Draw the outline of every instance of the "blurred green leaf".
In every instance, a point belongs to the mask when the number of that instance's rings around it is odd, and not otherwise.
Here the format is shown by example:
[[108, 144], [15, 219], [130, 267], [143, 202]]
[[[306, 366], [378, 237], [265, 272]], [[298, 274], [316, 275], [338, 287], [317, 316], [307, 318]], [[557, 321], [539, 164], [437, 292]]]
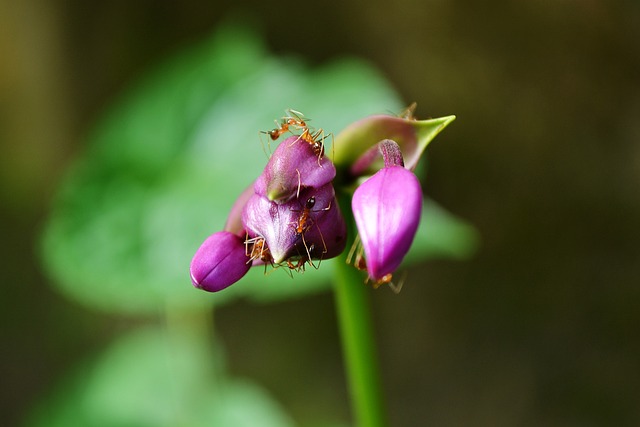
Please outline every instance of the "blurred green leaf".
[[443, 258], [466, 259], [475, 252], [479, 243], [479, 237], [477, 231], [467, 223], [451, 214], [431, 199], [426, 199], [424, 203], [419, 227], [409, 252], [403, 262], [408, 263], [413, 263], [421, 261], [427, 258]]
[[179, 343], [174, 342], [172, 337], [158, 330], [149, 329], [132, 333], [120, 339], [107, 349], [95, 363], [86, 365], [64, 383], [51, 398], [36, 408], [26, 426], [66, 427], [71, 426], [100, 427], [163, 427], [183, 426], [290, 427], [293, 423], [276, 402], [262, 389], [249, 381], [225, 377], [221, 372], [220, 357], [211, 354], [211, 345], [207, 348], [203, 341], [179, 339]]

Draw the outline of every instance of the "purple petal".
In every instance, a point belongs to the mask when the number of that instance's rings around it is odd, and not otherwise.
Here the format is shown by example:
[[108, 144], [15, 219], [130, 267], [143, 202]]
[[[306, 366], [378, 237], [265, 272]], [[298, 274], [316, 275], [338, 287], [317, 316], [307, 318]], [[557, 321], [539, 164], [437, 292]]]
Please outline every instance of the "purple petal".
[[195, 287], [211, 292], [217, 292], [240, 280], [247, 272], [251, 265], [249, 259], [245, 253], [244, 238], [227, 231], [220, 231], [208, 237], [196, 252], [191, 263], [190, 270], [192, 282]]
[[352, 201], [352, 207], [357, 226], [364, 249], [369, 277], [375, 280], [381, 280], [384, 276], [393, 272], [400, 264], [410, 247], [418, 227], [422, 205], [422, 194], [419, 181], [412, 172], [399, 166], [393, 166], [380, 170], [356, 189]]
[[277, 203], [283, 203], [287, 202], [299, 194], [302, 189], [310, 187], [319, 188], [332, 181], [336, 174], [335, 168], [332, 162], [321, 153], [316, 152], [310, 144], [298, 136], [293, 136], [284, 140], [273, 153], [267, 165], [255, 184], [255, 192]]
[[292, 258], [297, 259], [325, 259], [336, 256], [343, 251], [346, 243], [346, 227], [341, 213], [335, 198], [335, 193], [331, 184], [327, 184], [320, 188], [308, 188], [301, 191], [299, 198], [295, 198], [286, 203], [278, 204], [256, 194], [249, 200], [243, 212], [243, 223], [250, 238], [259, 237], [264, 238], [273, 259], [274, 263], [278, 264]]

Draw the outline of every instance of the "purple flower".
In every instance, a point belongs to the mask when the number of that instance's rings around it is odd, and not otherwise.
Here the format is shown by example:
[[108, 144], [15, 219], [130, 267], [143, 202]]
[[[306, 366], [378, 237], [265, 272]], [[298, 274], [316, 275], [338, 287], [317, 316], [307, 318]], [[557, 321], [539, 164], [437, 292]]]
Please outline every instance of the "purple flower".
[[208, 237], [196, 252], [192, 260], [190, 268], [191, 279], [194, 286], [209, 292], [217, 292], [236, 282], [245, 275], [251, 266], [251, 261], [245, 252], [244, 238], [227, 231], [220, 231]]
[[299, 196], [285, 203], [278, 204], [256, 193], [250, 198], [243, 211], [242, 220], [250, 241], [264, 241], [274, 264], [304, 260], [312, 261], [335, 257], [343, 251], [346, 244], [346, 226], [335, 197], [334, 187], [330, 183], [318, 188], [307, 188], [301, 191]]
[[390, 281], [391, 275], [398, 267], [412, 244], [420, 219], [422, 204], [422, 193], [419, 181], [413, 173], [402, 166], [402, 157], [396, 144], [387, 140], [380, 143], [380, 151], [385, 161], [385, 166], [362, 184], [355, 190], [352, 201], [352, 209], [366, 258], [366, 267], [370, 278], [378, 284]]
[[[422, 192], [418, 180], [412, 171], [428, 142], [455, 117], [416, 122], [409, 111], [401, 117], [374, 116], [355, 123], [339, 135], [336, 153], [341, 168], [338, 180], [334, 163], [324, 155], [324, 134], [322, 130], [311, 132], [300, 114], [284, 117], [279, 127], [267, 133], [274, 139], [293, 128], [302, 132], [282, 141], [270, 158], [261, 175], [237, 198], [222, 232], [211, 235], [197, 251], [191, 264], [191, 276], [194, 286], [210, 291], [219, 291], [238, 281], [252, 265], [264, 264], [303, 271], [307, 263], [317, 267], [314, 262], [335, 257], [345, 250], [347, 235], [346, 225], [336, 198], [333, 181], [342, 180], [343, 190], [352, 191], [355, 182], [369, 176], [353, 193], [352, 208], [361, 244], [355, 265], [361, 269], [366, 269], [375, 286], [391, 282], [392, 275], [408, 252], [417, 231], [422, 209]], [[389, 139], [378, 140], [379, 135], [398, 138], [399, 143]], [[407, 154], [405, 163], [401, 147]]]

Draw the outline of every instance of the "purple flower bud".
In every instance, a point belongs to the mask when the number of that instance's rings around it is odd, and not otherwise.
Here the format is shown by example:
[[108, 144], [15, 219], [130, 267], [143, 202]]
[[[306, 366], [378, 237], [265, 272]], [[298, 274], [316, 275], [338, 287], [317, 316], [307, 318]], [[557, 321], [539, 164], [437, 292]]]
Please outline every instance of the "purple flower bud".
[[299, 194], [302, 189], [310, 187], [319, 188], [332, 181], [336, 174], [335, 168], [332, 162], [321, 153], [316, 152], [311, 144], [299, 136], [291, 136], [280, 143], [270, 158], [263, 172], [257, 180], [254, 187], [257, 194], [277, 203], [286, 203]]
[[346, 226], [335, 197], [335, 193], [332, 184], [327, 184], [319, 188], [308, 188], [301, 191], [299, 197], [285, 203], [277, 204], [258, 194], [254, 194], [245, 207], [242, 217], [243, 223], [250, 239], [258, 237], [263, 238], [276, 265], [291, 259], [300, 260], [327, 259], [338, 255], [343, 251], [346, 243]]
[[397, 268], [408, 251], [416, 233], [420, 219], [422, 204], [422, 194], [419, 181], [412, 172], [400, 166], [390, 166], [380, 170], [356, 189], [352, 201], [352, 207], [356, 223], [364, 250], [369, 277], [376, 281], [382, 281], [384, 277], [390, 274]]
[[245, 252], [244, 238], [227, 231], [220, 231], [207, 238], [194, 255], [190, 267], [191, 279], [194, 286], [209, 292], [217, 292], [240, 280], [247, 272], [251, 266], [251, 262]]

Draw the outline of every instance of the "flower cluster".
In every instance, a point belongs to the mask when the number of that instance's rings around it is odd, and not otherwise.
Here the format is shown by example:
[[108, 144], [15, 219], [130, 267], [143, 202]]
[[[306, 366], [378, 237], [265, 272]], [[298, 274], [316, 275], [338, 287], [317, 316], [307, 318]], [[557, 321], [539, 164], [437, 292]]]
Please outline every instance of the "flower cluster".
[[[283, 118], [278, 128], [266, 133], [274, 140], [289, 131], [293, 135], [283, 140], [271, 156], [264, 170], [251, 187], [242, 193], [232, 208], [225, 229], [207, 238], [197, 251], [191, 263], [191, 278], [195, 287], [212, 292], [221, 290], [240, 280], [253, 265], [266, 265], [304, 272], [306, 264], [318, 268], [322, 260], [338, 256], [344, 251], [347, 243], [347, 227], [337, 200], [334, 185], [339, 185], [342, 191], [353, 187], [353, 183], [361, 182], [353, 193], [351, 208], [358, 232], [358, 240], [354, 246], [355, 258], [354, 267], [367, 271], [369, 280], [376, 286], [391, 282], [392, 275], [408, 251], [417, 230], [422, 208], [422, 193], [419, 181], [412, 171], [426, 143], [419, 146], [419, 122], [410, 117], [373, 116], [354, 123], [336, 138], [335, 163], [325, 155], [323, 130], [312, 132], [300, 113], [290, 110], [291, 114]], [[408, 153], [409, 165], [405, 163], [399, 142]], [[336, 164], [343, 168], [336, 174]]]

